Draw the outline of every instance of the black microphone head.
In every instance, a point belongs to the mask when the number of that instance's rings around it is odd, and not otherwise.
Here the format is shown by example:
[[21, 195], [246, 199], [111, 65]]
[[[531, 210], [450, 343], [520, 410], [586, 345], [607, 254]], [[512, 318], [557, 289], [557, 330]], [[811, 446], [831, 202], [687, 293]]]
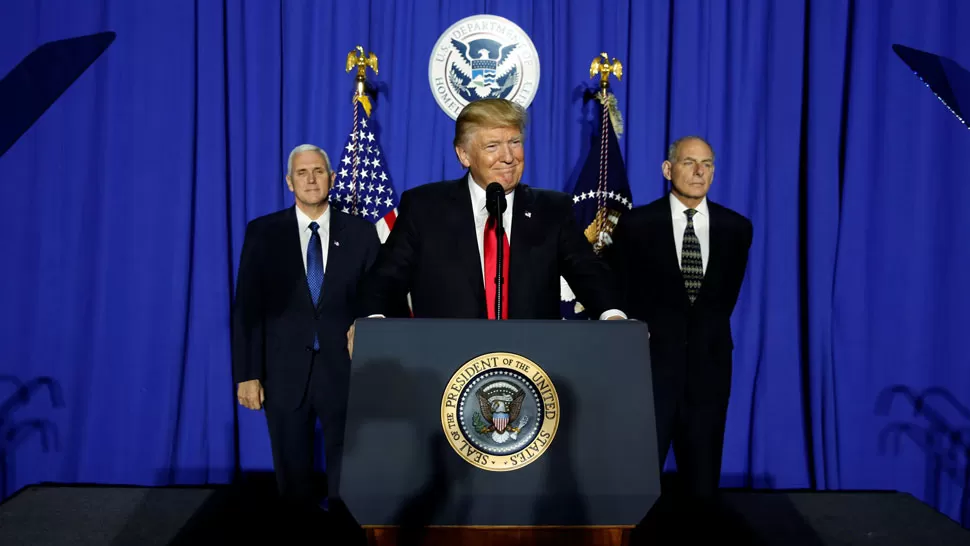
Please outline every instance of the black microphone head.
[[[507, 208], [507, 204], [505, 190], [499, 182], [490, 182], [486, 188], [486, 207], [490, 215], [496, 216], [497, 215], [505, 212]], [[501, 212], [496, 212], [497, 210]]]

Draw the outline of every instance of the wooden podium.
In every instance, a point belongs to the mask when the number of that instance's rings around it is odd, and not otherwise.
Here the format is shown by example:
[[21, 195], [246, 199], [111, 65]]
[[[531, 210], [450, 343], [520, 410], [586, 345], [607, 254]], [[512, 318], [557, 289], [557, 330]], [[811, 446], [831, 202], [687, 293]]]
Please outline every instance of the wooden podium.
[[423, 529], [420, 533], [403, 531], [397, 528], [378, 527], [366, 529], [368, 546], [400, 546], [409, 545], [436, 546], [469, 546], [568, 545], [599, 546], [629, 546], [630, 529], [623, 527], [589, 527], [585, 528], [565, 527], [529, 527], [509, 528], [471, 527], [432, 527]]
[[639, 321], [498, 321], [437, 319], [372, 319], [357, 321], [343, 456], [336, 488], [349, 513], [364, 530], [370, 544], [474, 545], [555, 544], [623, 545], [660, 495], [660, 476], [655, 431], [647, 326]]

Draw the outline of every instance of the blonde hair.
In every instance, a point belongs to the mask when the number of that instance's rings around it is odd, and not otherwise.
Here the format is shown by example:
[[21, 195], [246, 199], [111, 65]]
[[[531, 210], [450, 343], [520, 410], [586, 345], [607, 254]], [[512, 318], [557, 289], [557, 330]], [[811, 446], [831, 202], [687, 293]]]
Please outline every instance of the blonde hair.
[[463, 108], [456, 120], [455, 130], [454, 145], [459, 146], [465, 144], [472, 133], [479, 128], [517, 127], [523, 134], [525, 129], [527, 114], [522, 106], [509, 100], [497, 98], [488, 98], [471, 102]]

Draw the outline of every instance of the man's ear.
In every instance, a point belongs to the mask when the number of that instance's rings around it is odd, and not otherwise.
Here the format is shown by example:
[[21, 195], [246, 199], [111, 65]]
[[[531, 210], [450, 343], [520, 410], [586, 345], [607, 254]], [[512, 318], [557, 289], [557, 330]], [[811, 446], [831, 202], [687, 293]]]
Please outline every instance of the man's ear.
[[470, 167], [470, 159], [466, 151], [460, 146], [456, 145], [455, 150], [457, 156], [461, 164], [466, 168]]

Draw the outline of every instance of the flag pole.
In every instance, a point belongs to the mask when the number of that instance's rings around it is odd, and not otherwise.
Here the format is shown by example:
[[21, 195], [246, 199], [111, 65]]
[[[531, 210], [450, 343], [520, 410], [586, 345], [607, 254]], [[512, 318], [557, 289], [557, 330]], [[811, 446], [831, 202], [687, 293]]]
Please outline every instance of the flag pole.
[[[599, 85], [600, 89], [597, 98], [602, 105], [601, 116], [600, 161], [597, 189], [597, 212], [592, 226], [595, 233], [587, 234], [588, 239], [592, 242], [594, 250], [598, 255], [602, 250], [602, 244], [598, 233], [605, 229], [607, 210], [606, 198], [608, 187], [608, 138], [610, 118], [616, 117], [615, 101], [609, 92], [609, 78], [613, 74], [618, 80], [622, 80], [623, 66], [615, 57], [611, 60], [605, 51], [591, 61], [590, 72], [590, 78], [600, 77]], [[621, 135], [622, 130], [619, 126], [615, 130], [617, 136]]]

